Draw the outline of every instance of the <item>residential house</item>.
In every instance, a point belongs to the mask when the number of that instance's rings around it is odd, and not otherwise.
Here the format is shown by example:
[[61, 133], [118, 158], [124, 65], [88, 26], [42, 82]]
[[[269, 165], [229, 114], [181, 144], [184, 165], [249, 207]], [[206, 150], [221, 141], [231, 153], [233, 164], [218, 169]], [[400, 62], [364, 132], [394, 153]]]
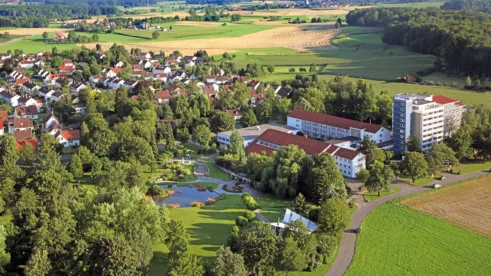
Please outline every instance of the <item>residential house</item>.
[[86, 105], [81, 103], [76, 104], [72, 105], [73, 110], [74, 108], [74, 113], [77, 114], [85, 114], [86, 112]]
[[161, 74], [163, 73], [169, 75], [172, 73], [172, 69], [170, 67], [161, 65], [157, 67], [153, 67], [152, 72], [156, 74]]
[[106, 74], [107, 77], [113, 78], [117, 76], [117, 74], [121, 72], [123, 70], [120, 68], [112, 68], [104, 70]]
[[158, 104], [162, 104], [163, 103], [167, 104], [169, 103], [172, 96], [168, 90], [160, 90], [162, 91], [157, 91], [155, 94], [155, 99], [157, 100]]
[[23, 60], [19, 63], [19, 66], [22, 68], [28, 69], [32, 69], [34, 67], [35, 63], [35, 61]]
[[282, 86], [278, 86], [278, 87], [274, 92], [277, 97], [281, 98], [285, 98], [289, 97], [292, 92], [292, 88], [290, 88]]
[[15, 84], [18, 85], [22, 85], [27, 82], [30, 82], [30, 78], [28, 77], [25, 77], [21, 78], [15, 79]]
[[72, 66], [73, 68], [74, 64], [73, 61], [70, 59], [64, 59], [63, 62], [64, 66]]
[[51, 113], [52, 114], [48, 117], [46, 117], [43, 123], [44, 131], [48, 132], [52, 135], [54, 135], [58, 132], [57, 131], [62, 129], [61, 125], [57, 117], [55, 116]]
[[124, 80], [116, 77], [111, 79], [108, 79], [106, 83], [108, 84], [105, 86], [113, 89], [117, 89], [122, 85], [124, 85]]
[[125, 81], [124, 82], [124, 86], [130, 90], [134, 89], [138, 84], [140, 82], [132, 80], [127, 80]]
[[59, 66], [58, 71], [61, 74], [71, 74], [74, 70], [75, 72], [75, 69], [73, 65], [69, 66], [63, 65], [64, 66]]
[[55, 87], [58, 88], [62, 88], [64, 84], [64, 82], [68, 85], [66, 86], [71, 86], [73, 84], [73, 80], [71, 78], [61, 77], [57, 79], [56, 79], [55, 83]]
[[55, 137], [61, 145], [62, 143], [65, 148], [70, 147], [76, 147], [80, 146], [80, 130], [64, 130], [62, 131], [58, 131], [55, 135]]
[[251, 80], [248, 84], [248, 86], [254, 89], [255, 90], [257, 90], [261, 82], [256, 80]]
[[309, 156], [316, 156], [320, 154], [327, 154], [331, 155], [336, 163], [338, 168], [343, 176], [352, 178], [356, 178], [357, 172], [365, 167], [365, 155], [360, 152], [353, 149], [342, 148], [332, 144], [312, 139], [305, 136], [294, 135], [273, 129], [268, 129], [245, 148], [246, 154], [266, 152], [266, 154], [270, 155], [275, 151], [283, 146], [291, 145], [295, 145], [304, 150]]
[[37, 91], [41, 87], [36, 84], [31, 82], [27, 82], [23, 84], [23, 89], [27, 94], [31, 94], [31, 95]]
[[35, 99], [31, 97], [25, 95], [25, 96], [20, 97], [18, 100], [18, 105], [21, 106], [26, 107], [32, 105], [36, 105], [37, 103]]
[[0, 136], [3, 135], [4, 135], [4, 124], [2, 118], [0, 118]]
[[59, 41], [65, 39], [65, 35], [64, 34], [60, 32], [55, 32], [57, 33], [53, 36], [52, 40], [55, 41]]
[[10, 91], [5, 90], [1, 92], [0, 91], [1, 98], [6, 102], [13, 107], [15, 107], [19, 105], [18, 101], [20, 97], [20, 96], [15, 93]]
[[98, 84], [101, 79], [102, 79], [102, 76], [100, 75], [94, 75], [90, 77], [89, 80], [92, 84], [93, 85], [94, 85]]
[[230, 115], [236, 120], [242, 119], [241, 118], [243, 114], [243, 112], [239, 110], [234, 109], [232, 110], [226, 110], [226, 113]]
[[76, 95], [78, 95], [82, 90], [87, 89], [87, 86], [86, 85], [82, 83], [77, 83], [79, 84], [73, 84], [71, 88], [71, 92]]
[[38, 109], [36, 105], [31, 105], [26, 107], [18, 106], [16, 107], [14, 111], [14, 118], [28, 118], [32, 120], [36, 120], [39, 118], [38, 115]]
[[0, 56], [0, 60], [3, 60], [1, 61], [6, 60], [12, 58], [11, 54], [7, 53], [1, 53]]
[[9, 133], [12, 134], [16, 132], [23, 131], [31, 130], [31, 132], [34, 128], [33, 122], [28, 118], [14, 118], [12, 122], [9, 123]]

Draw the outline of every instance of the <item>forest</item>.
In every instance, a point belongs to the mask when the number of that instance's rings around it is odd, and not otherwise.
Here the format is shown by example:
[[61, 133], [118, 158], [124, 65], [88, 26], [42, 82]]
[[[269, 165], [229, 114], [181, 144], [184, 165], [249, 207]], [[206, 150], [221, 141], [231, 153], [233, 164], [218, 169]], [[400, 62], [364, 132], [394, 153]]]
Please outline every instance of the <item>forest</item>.
[[479, 11], [487, 13], [491, 13], [491, 1], [485, 0], [453, 0], [446, 2], [441, 8], [441, 9], [448, 10], [466, 10]]
[[42, 1], [36, 0], [27, 0], [22, 2], [31, 3], [43, 3], [47, 5], [67, 5], [71, 6], [73, 5], [96, 6], [120, 6], [129, 7], [146, 6], [153, 5], [157, 4], [158, 0], [83, 0], [79, 1], [69, 0], [46, 0]]
[[115, 7], [105, 6], [98, 7], [82, 6], [69, 6], [47, 5], [25, 6], [18, 6], [4, 5], [0, 7], [0, 27], [14, 27], [35, 28], [48, 27], [50, 19], [57, 19], [59, 20], [77, 18], [82, 19], [102, 15], [117, 14], [119, 10]]
[[470, 12], [459, 12], [434, 9], [400, 8], [374, 8], [352, 11], [347, 15], [346, 20], [349, 25], [362, 26], [385, 27], [382, 42], [394, 45], [401, 45], [412, 51], [420, 53], [434, 55], [442, 58], [444, 62], [442, 68], [449, 73], [461, 75], [467, 75], [479, 77], [486, 77], [491, 76], [491, 65], [488, 61], [491, 57], [491, 34], [487, 31], [491, 29], [491, 16]]

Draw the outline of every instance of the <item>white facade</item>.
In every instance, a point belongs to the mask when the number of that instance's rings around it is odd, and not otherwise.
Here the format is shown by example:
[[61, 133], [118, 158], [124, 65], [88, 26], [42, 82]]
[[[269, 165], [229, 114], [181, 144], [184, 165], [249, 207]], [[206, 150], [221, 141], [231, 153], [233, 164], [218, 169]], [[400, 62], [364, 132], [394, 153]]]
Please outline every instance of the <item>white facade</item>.
[[419, 104], [417, 101], [413, 105], [413, 112], [412, 121], [413, 135], [419, 139], [421, 147], [424, 153], [429, 150], [434, 143], [439, 143], [443, 141], [444, 135], [444, 109], [443, 105], [432, 102], [423, 102]]
[[[298, 132], [296, 129], [282, 125], [272, 123], [266, 124], [239, 129], [237, 130], [244, 140], [244, 148], [246, 147], [268, 129], [274, 129], [282, 132], [295, 134]], [[228, 131], [222, 132], [217, 134], [217, 140], [221, 146], [228, 146], [230, 143], [230, 138], [233, 132], [234, 131]]]

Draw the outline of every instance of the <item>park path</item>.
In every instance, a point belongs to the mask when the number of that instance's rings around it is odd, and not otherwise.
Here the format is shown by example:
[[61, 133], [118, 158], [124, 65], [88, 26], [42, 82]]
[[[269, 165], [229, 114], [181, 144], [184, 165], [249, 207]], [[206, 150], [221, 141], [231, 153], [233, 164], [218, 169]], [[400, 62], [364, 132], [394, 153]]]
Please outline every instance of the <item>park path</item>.
[[[379, 206], [389, 201], [399, 198], [425, 191], [432, 188], [430, 183], [426, 186], [415, 186], [407, 184], [399, 180], [398, 180], [393, 184], [402, 190], [395, 194], [390, 195], [374, 201], [368, 202], [364, 202], [363, 197], [359, 195], [355, 195], [354, 197], [357, 201], [359, 208], [353, 213], [351, 226], [344, 233], [340, 244], [338, 254], [334, 263], [325, 276], [341, 276], [347, 271], [353, 259], [356, 247], [357, 234], [355, 233], [354, 229], [359, 228], [366, 217], [370, 212]], [[457, 175], [445, 174], [446, 179], [442, 181], [438, 181], [439, 184], [446, 185], [468, 179], [488, 174], [490, 173], [487, 171], [479, 171], [461, 175]]]

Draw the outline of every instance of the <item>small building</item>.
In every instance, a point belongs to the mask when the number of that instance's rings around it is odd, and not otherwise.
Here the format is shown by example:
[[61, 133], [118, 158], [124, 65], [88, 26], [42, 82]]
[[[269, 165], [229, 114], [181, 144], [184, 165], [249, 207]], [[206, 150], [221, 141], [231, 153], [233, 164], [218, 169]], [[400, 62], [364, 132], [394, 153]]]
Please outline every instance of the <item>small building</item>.
[[286, 209], [286, 211], [283, 220], [280, 222], [276, 222], [270, 223], [273, 229], [274, 230], [275, 230], [277, 234], [281, 234], [288, 225], [298, 220], [299, 220], [308, 228], [311, 233], [317, 229], [317, 224], [310, 220], [304, 217], [289, 209]]
[[64, 34], [60, 32], [55, 32], [57, 33], [53, 36], [52, 40], [55, 41], [59, 41], [66, 38]]
[[80, 130], [64, 130], [62, 131], [58, 131], [55, 135], [55, 137], [59, 142], [61, 145], [62, 143], [65, 148], [70, 147], [76, 147], [80, 146]]
[[[238, 129], [237, 128], [238, 133], [243, 137], [244, 141], [244, 148], [246, 147], [256, 139], [262, 134], [269, 129], [273, 129], [280, 132], [296, 134], [298, 130], [294, 128], [279, 124], [271, 123], [267, 123], [269, 124], [265, 124]], [[217, 140], [219, 144], [224, 146], [228, 146], [230, 141], [230, 137], [234, 131], [224, 131], [226, 132], [221, 132], [217, 134]]]

